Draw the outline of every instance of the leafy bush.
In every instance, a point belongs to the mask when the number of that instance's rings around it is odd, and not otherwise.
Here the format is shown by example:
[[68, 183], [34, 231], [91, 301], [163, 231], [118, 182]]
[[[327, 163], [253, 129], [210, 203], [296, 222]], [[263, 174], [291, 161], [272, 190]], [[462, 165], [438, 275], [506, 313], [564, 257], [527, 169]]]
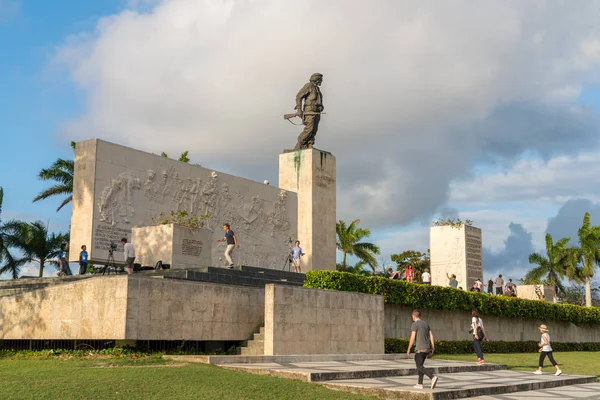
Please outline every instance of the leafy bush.
[[[537, 342], [533, 341], [519, 342], [489, 341], [491, 342], [482, 342], [482, 346], [484, 353], [536, 353], [538, 350]], [[466, 341], [435, 341], [435, 354], [467, 354], [474, 353], [473, 342], [465, 340]], [[580, 343], [558, 342], [552, 342], [552, 347], [554, 351], [560, 351], [564, 352], [571, 351], [600, 351], [600, 343]], [[402, 338], [387, 338], [385, 341], [385, 353], [406, 353], [409, 340]]]
[[486, 315], [515, 318], [529, 318], [546, 321], [553, 320], [570, 322], [578, 325], [585, 324], [600, 324], [600, 307], [584, 307], [575, 305], [550, 303], [541, 301], [520, 299], [514, 297], [496, 296], [485, 293], [479, 293], [464, 291], [447, 287], [425, 285], [405, 282], [382, 277], [370, 277], [342, 272], [320, 271], [307, 271], [304, 287], [309, 288], [356, 292], [382, 295], [387, 304], [396, 304], [424, 309], [434, 309], [468, 311], [475, 309]]

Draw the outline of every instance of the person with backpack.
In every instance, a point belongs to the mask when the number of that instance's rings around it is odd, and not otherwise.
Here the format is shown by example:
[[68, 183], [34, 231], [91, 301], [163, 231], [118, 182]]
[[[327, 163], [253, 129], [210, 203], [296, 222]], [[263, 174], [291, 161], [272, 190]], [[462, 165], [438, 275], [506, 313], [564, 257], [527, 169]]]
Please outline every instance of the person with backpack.
[[547, 356], [552, 364], [556, 369], [555, 377], [563, 374], [559, 366], [556, 362], [553, 357], [553, 352], [550, 343], [550, 338], [549, 331], [546, 325], [542, 324], [537, 328], [540, 330], [541, 336], [540, 343], [538, 343], [539, 350], [540, 354], [539, 359], [538, 370], [533, 373], [537, 375], [542, 375], [543, 364], [546, 357]]
[[472, 310], [472, 319], [470, 333], [474, 334], [473, 335], [473, 339], [474, 349], [477, 356], [478, 357], [477, 362], [480, 366], [484, 364], [484, 357], [482, 349], [481, 342], [485, 339], [487, 342], [487, 336], [483, 322], [476, 310]]

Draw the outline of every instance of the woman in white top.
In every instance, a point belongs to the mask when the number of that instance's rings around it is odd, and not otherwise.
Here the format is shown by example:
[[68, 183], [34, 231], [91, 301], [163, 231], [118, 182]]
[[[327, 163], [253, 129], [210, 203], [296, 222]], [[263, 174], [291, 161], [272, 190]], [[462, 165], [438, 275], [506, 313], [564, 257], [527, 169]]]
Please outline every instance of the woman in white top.
[[471, 331], [473, 335], [473, 339], [474, 348], [478, 358], [477, 363], [483, 366], [484, 362], [484, 358], [481, 343], [481, 341], [485, 339], [487, 342], [487, 337], [483, 323], [476, 310], [472, 310], [472, 316]]
[[548, 358], [552, 364], [556, 369], [555, 375], [558, 376], [562, 374], [562, 372], [553, 357], [552, 350], [550, 343], [550, 338], [549, 331], [546, 325], [540, 325], [538, 328], [542, 334], [540, 342], [538, 345], [540, 354], [538, 370], [533, 373], [541, 376], [543, 367], [544, 360], [548, 355]]

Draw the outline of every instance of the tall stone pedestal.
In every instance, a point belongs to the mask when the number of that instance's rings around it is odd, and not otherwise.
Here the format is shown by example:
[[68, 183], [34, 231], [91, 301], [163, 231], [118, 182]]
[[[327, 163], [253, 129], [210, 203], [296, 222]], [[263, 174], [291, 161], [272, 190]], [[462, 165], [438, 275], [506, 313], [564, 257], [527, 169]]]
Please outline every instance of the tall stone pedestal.
[[136, 262], [146, 266], [153, 266], [160, 260], [164, 264], [169, 264], [172, 269], [178, 269], [193, 268], [201, 266], [211, 266], [211, 256], [212, 232], [206, 229], [199, 229], [192, 232], [189, 228], [174, 224], [159, 225], [133, 228], [131, 241], [136, 251]]
[[305, 255], [302, 259], [302, 271], [319, 270], [335, 270], [336, 260], [336, 158], [330, 153], [315, 149], [306, 149], [281, 154], [279, 158], [279, 188], [297, 193], [298, 203], [298, 237], [292, 239], [300, 240]]
[[448, 281], [446, 274], [450, 275], [455, 274], [458, 281], [458, 286], [465, 290], [469, 290], [477, 278], [483, 279], [482, 262], [482, 236], [481, 229], [463, 224], [459, 226], [434, 226], [430, 228], [430, 261], [432, 280], [432, 285], [444, 286], [448, 286]]

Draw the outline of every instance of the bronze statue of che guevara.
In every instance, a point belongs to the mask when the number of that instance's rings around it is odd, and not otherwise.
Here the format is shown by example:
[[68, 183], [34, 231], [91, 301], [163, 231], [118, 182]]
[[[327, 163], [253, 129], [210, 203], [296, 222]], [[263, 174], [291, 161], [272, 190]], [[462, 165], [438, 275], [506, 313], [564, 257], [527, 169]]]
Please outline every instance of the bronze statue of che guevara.
[[323, 97], [319, 87], [321, 85], [323, 74], [316, 73], [310, 76], [310, 81], [302, 87], [296, 96], [295, 114], [286, 114], [283, 118], [288, 119], [297, 116], [302, 118], [304, 129], [298, 137], [298, 141], [294, 149], [297, 150], [312, 148], [315, 142], [315, 138], [320, 120], [321, 114], [324, 110], [323, 103]]

